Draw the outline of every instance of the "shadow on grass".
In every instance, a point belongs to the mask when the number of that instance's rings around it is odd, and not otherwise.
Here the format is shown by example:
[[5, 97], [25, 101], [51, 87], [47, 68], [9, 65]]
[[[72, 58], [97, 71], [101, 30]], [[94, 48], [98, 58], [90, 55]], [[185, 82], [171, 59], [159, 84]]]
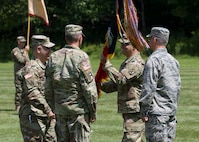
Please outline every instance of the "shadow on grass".
[[10, 112], [11, 111], [16, 112], [16, 110], [12, 109], [0, 109], [0, 113], [2, 111], [9, 111]]
[[17, 115], [18, 116], [19, 115], [17, 111], [14, 109], [0, 109], [0, 113], [2, 114], [5, 113], [3, 114], [13, 115]]

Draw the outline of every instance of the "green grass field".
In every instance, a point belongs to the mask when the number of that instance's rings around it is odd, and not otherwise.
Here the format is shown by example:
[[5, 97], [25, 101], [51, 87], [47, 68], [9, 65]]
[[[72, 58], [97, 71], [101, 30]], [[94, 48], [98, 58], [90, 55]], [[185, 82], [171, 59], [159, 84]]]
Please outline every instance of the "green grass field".
[[[175, 142], [199, 142], [199, 93], [198, 95], [199, 87], [199, 67], [198, 62], [199, 58], [193, 57], [189, 57], [185, 56], [177, 58], [179, 60], [181, 67], [181, 76], [182, 82], [181, 95], [179, 103], [178, 111], [177, 115], [178, 119], [177, 132]], [[19, 126], [19, 122], [18, 115], [14, 110], [14, 94], [15, 90], [13, 80], [13, 62], [7, 63], [0, 63], [0, 142], [23, 142]], [[120, 142], [122, 138], [122, 119], [121, 115], [117, 113], [117, 104], [116, 106], [117, 97], [116, 93], [108, 94], [103, 93], [102, 97], [99, 100], [98, 106], [97, 121], [91, 126], [93, 131], [91, 138], [91, 142]], [[93, 59], [91, 60], [93, 67], [94, 73], [96, 73], [99, 63], [99, 59]], [[121, 62], [121, 59], [113, 59], [111, 62], [118, 68]]]

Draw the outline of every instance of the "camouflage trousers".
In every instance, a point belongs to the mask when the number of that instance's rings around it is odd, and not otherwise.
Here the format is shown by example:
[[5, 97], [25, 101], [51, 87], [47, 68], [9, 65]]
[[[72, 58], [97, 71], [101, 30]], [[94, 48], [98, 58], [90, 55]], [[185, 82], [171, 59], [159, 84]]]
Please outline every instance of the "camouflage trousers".
[[174, 116], [165, 116], [149, 115], [149, 121], [145, 123], [146, 130], [145, 128], [146, 138], [147, 142], [173, 142], [175, 137], [176, 131], [176, 123], [177, 125], [176, 117]]
[[20, 126], [24, 141], [25, 142], [56, 142], [55, 124], [56, 123], [55, 119], [51, 120], [50, 120], [46, 117], [41, 117], [29, 115], [21, 115], [19, 116], [20, 122]]
[[15, 110], [17, 110], [18, 111], [20, 107], [21, 97], [22, 93], [22, 89], [20, 85], [21, 85], [19, 81], [15, 81], [15, 98], [14, 96]]
[[15, 93], [15, 99], [14, 97], [15, 106], [15, 110], [18, 111], [19, 111], [20, 106], [21, 96], [19, 93]]
[[57, 142], [88, 142], [90, 141], [90, 137], [91, 131], [89, 121], [89, 115], [87, 114], [81, 114], [79, 115], [70, 116], [60, 115], [56, 115], [57, 117], [58, 131], [62, 132], [60, 133], [62, 134], [57, 136], [61, 137], [57, 139], [60, 140]]
[[123, 124], [124, 133], [123, 137], [122, 142], [143, 142], [144, 128], [144, 124], [141, 119], [139, 113], [124, 113], [123, 116], [124, 124]]

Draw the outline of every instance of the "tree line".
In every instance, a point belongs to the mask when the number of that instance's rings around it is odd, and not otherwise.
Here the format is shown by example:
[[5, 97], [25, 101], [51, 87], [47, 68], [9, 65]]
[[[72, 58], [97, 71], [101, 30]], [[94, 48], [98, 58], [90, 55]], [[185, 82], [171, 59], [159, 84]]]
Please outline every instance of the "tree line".
[[[42, 20], [37, 18], [31, 17], [31, 29], [30, 31], [31, 35], [36, 34], [44, 34], [50, 37], [57, 45], [62, 46], [65, 44], [64, 37], [64, 28], [66, 24], [73, 23], [82, 25], [84, 27], [85, 39], [85, 43], [90, 44], [94, 44], [103, 43], [106, 31], [115, 10], [115, 0], [64, 0], [58, 0], [54, 1], [50, 0], [45, 0], [45, 4], [47, 9], [50, 24], [47, 28]], [[163, 26], [168, 28], [171, 32], [171, 36], [168, 48], [172, 54], [186, 54], [194, 56], [199, 55], [198, 44], [199, 30], [198, 26], [199, 22], [199, 1], [193, 0], [133, 0], [136, 7], [139, 19], [139, 29], [143, 35], [147, 34], [150, 30], [152, 26]], [[16, 38], [18, 35], [22, 35], [26, 36], [27, 31], [28, 5], [28, 0], [1, 0], [0, 11], [0, 61], [6, 60], [10, 60], [10, 51], [16, 44]]]

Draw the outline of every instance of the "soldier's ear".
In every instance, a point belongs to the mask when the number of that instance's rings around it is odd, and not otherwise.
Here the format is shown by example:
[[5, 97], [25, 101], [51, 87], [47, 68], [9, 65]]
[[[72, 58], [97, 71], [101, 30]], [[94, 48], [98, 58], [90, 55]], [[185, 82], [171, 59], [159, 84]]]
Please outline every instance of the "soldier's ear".
[[40, 53], [42, 49], [42, 46], [40, 45], [36, 47], [37, 54], [38, 53]]

